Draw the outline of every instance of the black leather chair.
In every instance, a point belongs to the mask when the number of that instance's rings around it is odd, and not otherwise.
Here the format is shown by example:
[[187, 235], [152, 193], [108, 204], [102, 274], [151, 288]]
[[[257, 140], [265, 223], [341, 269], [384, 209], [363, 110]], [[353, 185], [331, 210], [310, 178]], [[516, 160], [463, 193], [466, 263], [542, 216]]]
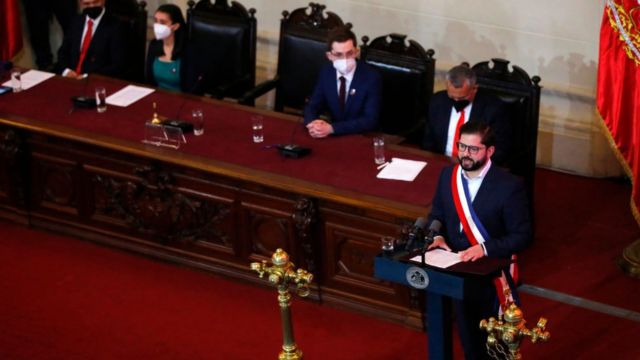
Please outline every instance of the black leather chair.
[[236, 99], [255, 86], [257, 23], [255, 16], [256, 10], [252, 8], [248, 10], [238, 2], [232, 1], [230, 6], [227, 0], [216, 0], [213, 4], [208, 0], [200, 0], [197, 4], [191, 0], [188, 3], [187, 17], [189, 46], [187, 56], [189, 65], [186, 72], [188, 86], [194, 86], [194, 92], [207, 94], [219, 99], [226, 98], [232, 98]]
[[435, 68], [434, 49], [425, 50], [420, 44], [412, 40], [406, 41], [406, 35], [392, 34], [379, 37], [370, 42], [367, 36], [362, 37], [361, 59], [370, 65], [378, 69], [382, 77], [383, 89], [379, 129], [382, 132], [402, 136], [409, 143], [419, 143], [422, 136], [427, 114], [427, 107], [433, 92]]
[[147, 21], [148, 13], [146, 9], [147, 4], [145, 1], [127, 0], [110, 0], [105, 2], [105, 7], [125, 24], [127, 36], [127, 42], [124, 46], [126, 47], [127, 61], [128, 66], [124, 75], [125, 79], [138, 82], [144, 82], [145, 66], [145, 60], [147, 28]]
[[512, 123], [512, 131], [511, 154], [507, 162], [507, 166], [512, 173], [523, 177], [527, 188], [530, 204], [532, 204], [536, 163], [537, 141], [539, 117], [540, 94], [541, 88], [539, 83], [542, 79], [538, 76], [530, 77], [525, 70], [513, 64], [509, 70], [509, 60], [495, 58], [490, 61], [486, 61], [475, 64], [472, 68], [476, 73], [479, 87], [492, 92], [506, 104]]
[[321, 68], [328, 60], [325, 55], [327, 49], [326, 45], [329, 30], [337, 26], [343, 26], [344, 24], [340, 17], [334, 13], [330, 12], [323, 13], [325, 6], [320, 4], [310, 3], [308, 8], [300, 8], [291, 12], [283, 11], [281, 22], [277, 73], [274, 78], [258, 85], [255, 89], [247, 93], [239, 102], [246, 104], [252, 104], [255, 99], [276, 88], [274, 111], [300, 113], [313, 90]]

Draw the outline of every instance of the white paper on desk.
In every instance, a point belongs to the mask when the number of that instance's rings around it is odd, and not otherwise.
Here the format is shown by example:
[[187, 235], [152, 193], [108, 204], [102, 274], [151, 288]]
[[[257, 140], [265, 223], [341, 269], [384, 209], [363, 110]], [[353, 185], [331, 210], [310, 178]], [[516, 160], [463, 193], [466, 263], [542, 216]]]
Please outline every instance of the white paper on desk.
[[409, 181], [413, 181], [424, 167], [427, 165], [427, 162], [410, 160], [397, 158], [392, 158], [388, 165], [386, 166], [378, 173], [377, 178]]
[[[432, 266], [442, 268], [447, 268], [457, 263], [461, 262], [460, 255], [456, 253], [441, 249], [433, 249], [425, 253], [425, 263]], [[421, 263], [421, 256], [419, 255], [410, 259], [410, 260], [416, 262]]]
[[106, 103], [110, 105], [118, 106], [122, 107], [126, 107], [148, 95], [154, 92], [155, 89], [148, 88], [131, 85], [129, 85], [111, 95], [106, 98]]
[[[53, 73], [36, 70], [30, 70], [21, 74], [21, 84], [22, 90], [26, 90], [56, 75]], [[4, 86], [12, 87], [12, 82], [10, 80], [2, 84]]]

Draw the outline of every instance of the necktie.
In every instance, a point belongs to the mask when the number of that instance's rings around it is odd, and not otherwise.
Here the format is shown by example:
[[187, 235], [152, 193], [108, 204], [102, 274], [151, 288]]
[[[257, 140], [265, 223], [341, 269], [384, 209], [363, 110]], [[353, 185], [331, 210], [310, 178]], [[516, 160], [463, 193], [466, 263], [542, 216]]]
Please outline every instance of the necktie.
[[75, 73], [80, 74], [82, 70], [82, 66], [88, 49], [92, 38], [92, 34], [93, 20], [89, 19], [87, 22], [87, 26], [85, 34], [83, 41], [80, 56], [76, 68]]
[[465, 120], [465, 114], [464, 109], [460, 111], [460, 116], [456, 125], [456, 127], [453, 141], [452, 152], [452, 157], [457, 158], [458, 156], [458, 150], [457, 143], [459, 138], [460, 132], [460, 127], [464, 124]]
[[346, 97], [346, 79], [343, 75], [339, 77], [340, 82], [339, 91], [339, 98], [341, 112], [344, 108]]

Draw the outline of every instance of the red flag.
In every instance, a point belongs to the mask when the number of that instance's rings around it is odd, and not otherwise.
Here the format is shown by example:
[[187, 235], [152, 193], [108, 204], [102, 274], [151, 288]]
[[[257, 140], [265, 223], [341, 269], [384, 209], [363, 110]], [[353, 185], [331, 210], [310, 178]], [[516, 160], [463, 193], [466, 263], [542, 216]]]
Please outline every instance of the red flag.
[[20, 20], [19, 6], [16, 0], [0, 0], [0, 60], [8, 60], [14, 57], [22, 48], [22, 34]]
[[632, 190], [631, 207], [635, 218], [640, 224], [640, 84], [640, 3], [636, 0], [606, 0], [603, 18], [601, 26], [598, 74], [596, 105], [609, 138], [619, 159], [632, 181]]

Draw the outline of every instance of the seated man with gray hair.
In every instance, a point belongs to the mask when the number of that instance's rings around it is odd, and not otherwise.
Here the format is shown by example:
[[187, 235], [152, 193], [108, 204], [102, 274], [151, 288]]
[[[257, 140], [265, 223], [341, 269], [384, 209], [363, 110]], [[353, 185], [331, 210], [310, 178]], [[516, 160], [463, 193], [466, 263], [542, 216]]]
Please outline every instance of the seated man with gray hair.
[[496, 138], [495, 152], [492, 157], [492, 161], [498, 165], [505, 165], [510, 150], [512, 131], [505, 104], [500, 100], [488, 92], [484, 92], [478, 88], [474, 71], [465, 65], [457, 65], [448, 71], [446, 79], [446, 90], [439, 91], [433, 95], [429, 106], [428, 117], [422, 144], [423, 149], [457, 158], [457, 149], [454, 144], [459, 136], [459, 127], [468, 122], [484, 122], [491, 127]]

